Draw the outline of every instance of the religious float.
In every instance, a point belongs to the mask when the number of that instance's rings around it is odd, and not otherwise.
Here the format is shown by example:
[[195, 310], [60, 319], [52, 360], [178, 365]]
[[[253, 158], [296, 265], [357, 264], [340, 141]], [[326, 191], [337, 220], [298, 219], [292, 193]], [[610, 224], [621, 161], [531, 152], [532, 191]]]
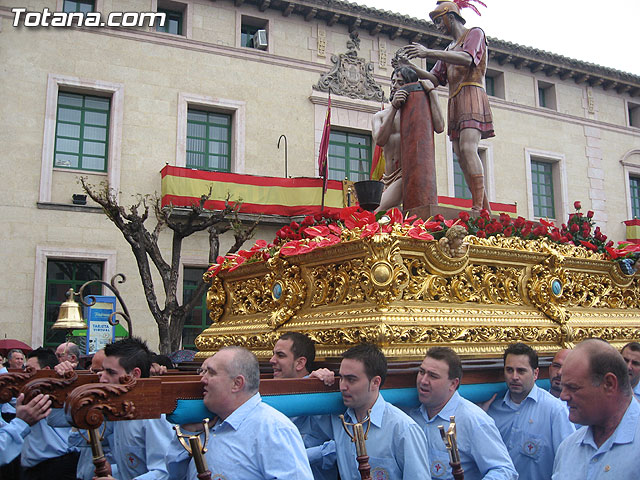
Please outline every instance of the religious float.
[[250, 250], [218, 259], [204, 276], [211, 284], [207, 300], [213, 324], [197, 338], [198, 358], [204, 359], [225, 345], [244, 345], [265, 361], [271, 356], [274, 342], [285, 331], [298, 331], [316, 341], [318, 358], [336, 358], [351, 345], [361, 342], [376, 342], [390, 359], [398, 361], [420, 361], [430, 346], [449, 346], [466, 359], [499, 358], [507, 344], [522, 341], [534, 347], [542, 355], [550, 355], [561, 348], [568, 348], [585, 338], [600, 337], [619, 347], [640, 336], [640, 327], [637, 320], [640, 306], [640, 286], [627, 257], [634, 255], [636, 244], [616, 249], [593, 223], [591, 211], [581, 215], [579, 208], [561, 228], [543, 220], [540, 224], [502, 214], [498, 219], [485, 212], [473, 217], [462, 211], [458, 218], [446, 220], [440, 215], [426, 220], [403, 217], [398, 209], [382, 216], [350, 207], [337, 214], [311, 217], [280, 230], [275, 243], [259, 242]]

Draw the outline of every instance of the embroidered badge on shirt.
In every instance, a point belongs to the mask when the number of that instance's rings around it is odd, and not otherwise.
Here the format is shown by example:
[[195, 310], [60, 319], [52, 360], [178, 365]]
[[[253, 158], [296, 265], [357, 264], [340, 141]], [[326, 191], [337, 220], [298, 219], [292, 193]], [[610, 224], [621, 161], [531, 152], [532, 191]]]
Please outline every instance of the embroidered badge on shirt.
[[131, 453], [127, 453], [126, 457], [127, 459], [127, 461], [130, 467], [134, 469], [138, 466], [139, 462], [137, 458]]
[[435, 460], [437, 461], [432, 462], [430, 470], [431, 470], [431, 476], [437, 478], [441, 477], [445, 475], [447, 471], [447, 468], [445, 463], [439, 460]]
[[371, 479], [374, 480], [390, 480], [390, 476], [387, 470], [383, 468], [377, 467], [371, 471]]
[[522, 447], [522, 451], [527, 455], [532, 456], [536, 454], [538, 450], [538, 445], [535, 441], [531, 440], [526, 440], [528, 441], [525, 441]]

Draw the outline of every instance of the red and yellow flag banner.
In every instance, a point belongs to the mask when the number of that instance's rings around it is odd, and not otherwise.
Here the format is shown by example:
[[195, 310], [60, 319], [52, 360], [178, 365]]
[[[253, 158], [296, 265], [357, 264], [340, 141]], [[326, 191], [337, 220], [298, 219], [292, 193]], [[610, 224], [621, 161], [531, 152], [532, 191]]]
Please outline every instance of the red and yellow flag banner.
[[[201, 195], [206, 194], [212, 185], [212, 197], [205, 203], [205, 208], [213, 210], [223, 210], [228, 195], [233, 202], [242, 202], [240, 213], [268, 214], [288, 216], [308, 215], [320, 212], [323, 179], [303, 177], [295, 178], [267, 177], [233, 173], [204, 171], [167, 165], [161, 170], [162, 182], [162, 206], [172, 205], [179, 207], [188, 207], [199, 201]], [[342, 181], [329, 180], [327, 185], [328, 189], [325, 195], [325, 212], [337, 212], [344, 207]]]
[[627, 242], [635, 243], [636, 244], [640, 244], [640, 219], [634, 219], [625, 221], [624, 222], [626, 226], [626, 236]]

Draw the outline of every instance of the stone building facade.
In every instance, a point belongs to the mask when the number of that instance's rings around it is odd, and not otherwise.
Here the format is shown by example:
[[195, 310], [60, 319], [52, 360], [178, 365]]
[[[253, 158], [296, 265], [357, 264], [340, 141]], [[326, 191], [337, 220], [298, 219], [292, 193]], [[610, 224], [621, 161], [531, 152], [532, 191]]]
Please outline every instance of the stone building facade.
[[[76, 179], [82, 174], [95, 183], [107, 181], [125, 205], [134, 201], [136, 194], [160, 192], [160, 171], [166, 164], [194, 168], [203, 158], [197, 151], [204, 142], [210, 146], [203, 166], [248, 175], [285, 176], [317, 177], [317, 157], [328, 101], [328, 94], [317, 86], [342, 54], [359, 59], [332, 93], [333, 178], [363, 176], [373, 148], [370, 137], [371, 116], [381, 108], [380, 98], [370, 92], [377, 86], [387, 97], [393, 52], [414, 40], [442, 49], [449, 43], [429, 22], [335, 0], [31, 0], [25, 7], [28, 12], [96, 11], [106, 18], [111, 12], [165, 12], [169, 21], [162, 32], [153, 27], [38, 27], [14, 26], [13, 2], [0, 0], [0, 48], [2, 91], [0, 105], [0, 157], [6, 194], [1, 204], [3, 256], [0, 332], [36, 345], [56, 343], [47, 326], [70, 281], [77, 284], [95, 275], [106, 280], [119, 271], [129, 278], [122, 291], [134, 319], [135, 331], [156, 345], [157, 329], [148, 311], [131, 251], [119, 233], [94, 204], [74, 205], [72, 195], [82, 193]], [[626, 239], [624, 221], [640, 215], [640, 77], [490, 38], [490, 61], [487, 85], [498, 137], [481, 143], [490, 200], [517, 205], [518, 214], [531, 219], [543, 216], [563, 222], [576, 199], [593, 212], [598, 225], [615, 241]], [[442, 134], [435, 139], [439, 194], [456, 198], [465, 194], [449, 140]], [[182, 294], [187, 295], [207, 262], [206, 234], [192, 237], [184, 244]], [[279, 226], [275, 220], [262, 225], [257, 237], [270, 240]], [[369, 83], [363, 92], [350, 95], [345, 83]], [[184, 345], [190, 343], [205, 312], [199, 311]], [[278, 141], [281, 135], [287, 136], [288, 163]], [[446, 88], [439, 89], [443, 109], [446, 105]], [[223, 252], [232, 240], [224, 239]], [[356, 49], [353, 32], [358, 32]]]

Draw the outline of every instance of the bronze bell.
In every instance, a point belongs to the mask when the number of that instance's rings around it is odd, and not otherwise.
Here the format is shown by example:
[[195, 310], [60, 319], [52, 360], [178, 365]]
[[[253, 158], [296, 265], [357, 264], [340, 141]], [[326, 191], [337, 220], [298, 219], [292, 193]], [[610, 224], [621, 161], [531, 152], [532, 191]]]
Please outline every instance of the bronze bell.
[[51, 328], [54, 329], [68, 330], [81, 329], [87, 329], [87, 326], [82, 317], [81, 308], [79, 304], [74, 300], [74, 296], [77, 295], [72, 288], [66, 292], [67, 300], [61, 304], [57, 320]]

